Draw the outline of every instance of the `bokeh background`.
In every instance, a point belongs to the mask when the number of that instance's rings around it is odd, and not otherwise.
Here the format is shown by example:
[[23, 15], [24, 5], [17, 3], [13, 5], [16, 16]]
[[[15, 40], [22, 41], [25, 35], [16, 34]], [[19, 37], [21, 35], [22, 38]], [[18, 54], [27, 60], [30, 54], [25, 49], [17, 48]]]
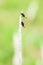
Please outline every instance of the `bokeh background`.
[[[12, 59], [14, 51], [13, 46], [12, 40], [13, 38], [12, 37], [15, 32], [17, 32], [19, 23], [19, 18], [21, 10], [23, 9], [24, 13], [26, 14], [27, 9], [29, 5], [32, 0], [0, 0], [0, 65], [12, 65]], [[23, 65], [36, 65], [36, 60], [40, 60], [40, 40], [43, 40], [43, 30], [42, 32], [43, 28], [43, 0], [35, 0], [33, 1], [38, 1], [39, 5], [39, 8], [36, 16], [32, 23], [30, 24], [30, 28], [29, 26], [27, 27], [28, 22], [27, 24], [26, 22], [28, 21], [29, 22], [31, 21], [23, 19], [25, 22], [24, 23], [26, 23], [26, 26], [25, 30], [23, 27], [22, 35], [23, 33], [22, 43], [23, 41], [22, 46], [23, 51], [22, 49], [23, 52], [23, 56], [24, 62], [23, 60]], [[38, 32], [38, 34], [36, 30], [40, 30]]]

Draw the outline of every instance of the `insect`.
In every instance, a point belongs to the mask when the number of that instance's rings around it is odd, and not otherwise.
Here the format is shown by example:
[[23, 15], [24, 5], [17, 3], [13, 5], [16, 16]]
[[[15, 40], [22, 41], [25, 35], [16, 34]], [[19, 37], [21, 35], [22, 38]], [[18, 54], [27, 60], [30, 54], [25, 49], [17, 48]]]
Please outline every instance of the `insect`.
[[[26, 18], [24, 13], [22, 12], [21, 11], [21, 16], [25, 18]], [[21, 19], [21, 23], [22, 27], [24, 27], [24, 23]]]
[[23, 28], [24, 26], [24, 22], [22, 20], [21, 24]]
[[21, 13], [22, 17], [25, 17], [24, 13]]

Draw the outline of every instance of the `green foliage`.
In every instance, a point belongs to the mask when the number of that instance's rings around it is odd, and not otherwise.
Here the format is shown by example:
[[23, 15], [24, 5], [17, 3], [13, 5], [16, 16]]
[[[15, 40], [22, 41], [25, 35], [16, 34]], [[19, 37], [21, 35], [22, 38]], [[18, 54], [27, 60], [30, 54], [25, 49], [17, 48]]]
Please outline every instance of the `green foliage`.
[[[11, 63], [11, 60], [13, 55], [12, 37], [14, 32], [15, 33], [18, 30], [19, 16], [20, 15], [20, 12], [23, 9], [24, 12], [26, 12], [29, 5], [32, 0], [4, 0], [5, 2], [3, 2], [3, 4], [0, 4], [0, 64], [3, 63], [2, 65], [5, 65], [4, 63], [8, 63], [8, 65], [11, 65], [9, 63]], [[26, 28], [26, 29], [23, 29], [23, 31], [24, 33], [22, 33], [23, 34], [23, 44], [22, 45], [23, 45], [23, 56], [24, 56], [24, 62], [23, 62], [23, 65], [36, 65], [34, 64], [35, 62], [32, 57], [32, 60], [30, 59], [30, 61], [29, 61], [29, 57], [28, 56], [31, 56], [31, 52], [30, 51], [28, 52], [28, 50], [27, 49], [29, 49], [28, 46], [29, 46], [29, 42], [30, 40], [32, 41], [32, 40], [34, 41], [34, 44], [36, 48], [39, 48], [40, 46], [39, 42], [40, 42], [40, 40], [39, 37], [37, 37], [35, 39], [33, 38], [33, 34], [35, 38], [35, 34], [34, 31], [31, 32], [31, 30], [33, 30], [34, 27], [40, 24], [42, 25], [43, 24], [43, 0], [38, 0], [39, 3], [39, 9], [35, 18], [34, 21], [31, 23], [31, 28], [28, 26], [28, 29]], [[30, 37], [28, 37], [29, 38], [29, 40], [28, 39], [26, 40], [27, 36], [30, 36]], [[30, 46], [30, 50], [32, 51]], [[30, 35], [27, 35], [27, 34], [30, 34]], [[30, 22], [29, 20], [28, 22]], [[27, 58], [25, 58], [26, 56]], [[29, 53], [30, 52], [30, 54]], [[29, 64], [29, 63], [31, 63]], [[25, 20], [24, 20], [25, 21]], [[25, 22], [24, 23], [25, 23]], [[27, 25], [26, 25], [27, 26]], [[28, 43], [27, 42], [28, 42]]]

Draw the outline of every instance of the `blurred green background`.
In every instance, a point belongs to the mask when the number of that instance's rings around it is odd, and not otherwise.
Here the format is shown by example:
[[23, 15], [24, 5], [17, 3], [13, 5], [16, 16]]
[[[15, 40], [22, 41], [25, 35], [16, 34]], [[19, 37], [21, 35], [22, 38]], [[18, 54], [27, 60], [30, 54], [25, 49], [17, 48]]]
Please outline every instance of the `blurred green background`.
[[[27, 9], [31, 1], [33, 0], [0, 0], [0, 65], [12, 65], [12, 57], [14, 52], [13, 51], [15, 50], [13, 49], [13, 44], [12, 44], [12, 36], [13, 36], [13, 33], [17, 32], [18, 29], [18, 24], [19, 24], [19, 15], [20, 15], [20, 13], [23, 8], [24, 14], [27, 11]], [[27, 41], [25, 41], [25, 38], [26, 38], [27, 33], [29, 33], [29, 31], [28, 30], [26, 30], [27, 32], [25, 33], [25, 29], [23, 34], [23, 44], [22, 45], [23, 46], [23, 58], [24, 58], [23, 65], [35, 65], [35, 59], [34, 58], [30, 57], [31, 55], [29, 55], [30, 52], [28, 53], [28, 50], [27, 49], [28, 49], [28, 44]], [[34, 19], [33, 23], [30, 25], [33, 26], [32, 28], [32, 30], [35, 25], [37, 25], [38, 23], [40, 24], [39, 21], [43, 24], [43, 0], [38, 0], [39, 3], [39, 9], [36, 18]], [[37, 39], [37, 41], [35, 40], [35, 43], [37, 43], [35, 44], [36, 48], [38, 48], [39, 49], [40, 44], [38, 44], [39, 43], [40, 38], [37, 37], [35, 39]], [[33, 32], [31, 32], [33, 35], [36, 35]], [[30, 36], [31, 36], [31, 33]], [[35, 23], [34, 22], [35, 21]], [[26, 34], [26, 35], [25, 34]], [[25, 38], [24, 37], [25, 37]], [[38, 39], [37, 38], [38, 38]]]
[[12, 58], [14, 49], [13, 48], [12, 38], [14, 31], [15, 33], [18, 29], [19, 17], [19, 16], [22, 9], [25, 11], [30, 1], [26, 0], [27, 1], [23, 0], [0, 0], [0, 65], [12, 65]]

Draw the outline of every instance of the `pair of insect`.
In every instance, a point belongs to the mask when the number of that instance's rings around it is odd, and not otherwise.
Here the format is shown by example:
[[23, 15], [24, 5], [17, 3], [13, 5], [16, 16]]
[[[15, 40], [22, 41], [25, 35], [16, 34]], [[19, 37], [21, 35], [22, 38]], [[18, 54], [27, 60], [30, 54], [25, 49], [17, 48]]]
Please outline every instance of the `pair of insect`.
[[[21, 23], [22, 27], [24, 27], [24, 22], [22, 20]], [[22, 15], [20, 16], [25, 17], [25, 14], [23, 13], [20, 14]]]

